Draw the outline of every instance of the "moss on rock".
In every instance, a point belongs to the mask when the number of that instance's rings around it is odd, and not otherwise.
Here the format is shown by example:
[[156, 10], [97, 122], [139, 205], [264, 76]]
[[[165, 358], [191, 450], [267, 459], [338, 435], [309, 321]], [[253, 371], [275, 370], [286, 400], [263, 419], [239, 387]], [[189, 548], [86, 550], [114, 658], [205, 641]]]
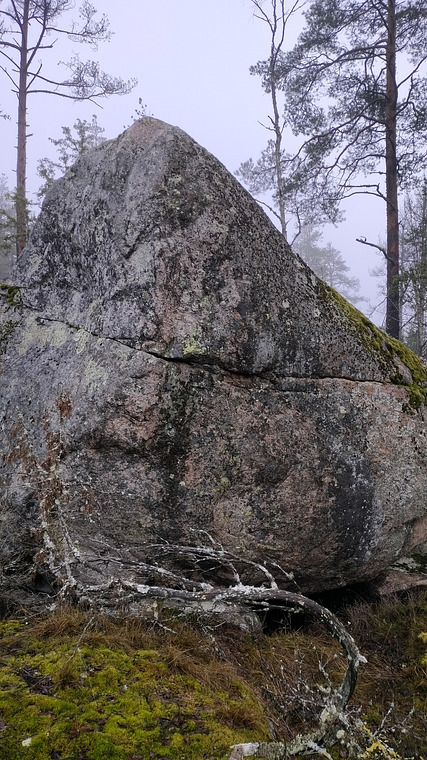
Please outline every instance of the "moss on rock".
[[388, 376], [391, 383], [404, 387], [408, 393], [409, 399], [409, 407], [405, 410], [416, 409], [427, 403], [427, 368], [419, 357], [400, 341], [390, 337], [384, 331], [377, 327], [361, 312], [342, 297], [339, 293], [322, 281], [319, 281], [318, 288], [324, 300], [333, 305], [351, 331], [355, 336], [378, 362]]
[[15, 309], [19, 307], [21, 303], [20, 287], [4, 283], [0, 283], [0, 294], [4, 297], [7, 304], [7, 308], [13, 308]]

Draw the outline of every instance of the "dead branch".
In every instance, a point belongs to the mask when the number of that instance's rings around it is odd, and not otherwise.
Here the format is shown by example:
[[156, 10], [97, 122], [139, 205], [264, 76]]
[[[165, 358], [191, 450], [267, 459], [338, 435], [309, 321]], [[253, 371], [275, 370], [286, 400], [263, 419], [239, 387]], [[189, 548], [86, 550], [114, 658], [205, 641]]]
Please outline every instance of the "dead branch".
[[[279, 588], [271, 569], [275, 568], [289, 581], [293, 581], [293, 575], [274, 563], [247, 559], [239, 553], [228, 551], [205, 531], [195, 533], [204, 540], [203, 544], [173, 544], [166, 541], [135, 547], [139, 555], [144, 549], [145, 561], [119, 557], [113, 547], [103, 542], [98, 555], [94, 544], [92, 553], [74, 550], [73, 542], [64, 522], [60, 522], [60, 531], [64, 537], [61, 546], [51, 551], [51, 572], [64, 578], [63, 597], [69, 592], [76, 600], [102, 605], [141, 606], [146, 602], [156, 610], [158, 602], [167, 601], [182, 603], [183, 613], [210, 615], [245, 609], [253, 611], [280, 609], [296, 613], [303, 613], [322, 624], [341, 647], [347, 660], [346, 670], [340, 686], [327, 694], [317, 729], [307, 737], [299, 737], [285, 746], [277, 742], [250, 745], [251, 753], [247, 751], [249, 745], [236, 745], [230, 760], [237, 760], [250, 755], [275, 760], [299, 754], [301, 747], [312, 748], [340, 727], [344, 719], [346, 706], [355, 688], [359, 665], [366, 660], [359, 652], [355, 642], [342, 623], [331, 611], [300, 593]], [[109, 581], [91, 586], [78, 581], [75, 570], [94, 571], [94, 565], [104, 564], [104, 571], [100, 570], [100, 576], [104, 578], [112, 564], [119, 569]], [[211, 582], [212, 571], [225, 570], [233, 585], [218, 587]], [[180, 565], [191, 568], [203, 580], [193, 579], [179, 569]], [[258, 585], [242, 582], [241, 570], [257, 579]], [[52, 542], [49, 536], [50, 527], [47, 523], [44, 527], [46, 543], [52, 548]], [[149, 582], [156, 578], [160, 580], [159, 586]]]
[[381, 252], [382, 252], [387, 261], [391, 261], [391, 259], [387, 252], [385, 248], [377, 244], [367, 241], [365, 237], [360, 237], [362, 238], [356, 238], [356, 242], [375, 248]]
[[[254, 562], [227, 550], [220, 545], [181, 545], [165, 542], [158, 544], [148, 544], [144, 547], [148, 556], [154, 553], [157, 562], [131, 562], [133, 577], [147, 578], [147, 570], [170, 585], [150, 585], [133, 580], [113, 580], [108, 584], [79, 588], [79, 584], [75, 579], [71, 580], [71, 564], [90, 565], [99, 558], [95, 556], [83, 558], [74, 554], [72, 560], [68, 555], [66, 571], [69, 586], [78, 597], [98, 595], [106, 592], [110, 595], [120, 594], [122, 600], [131, 603], [140, 600], [175, 600], [187, 603], [194, 610], [214, 612], [236, 605], [254, 610], [265, 610], [281, 608], [290, 611], [304, 613], [321, 623], [342, 648], [347, 660], [347, 668], [342, 682], [329, 699], [337, 711], [345, 708], [355, 688], [359, 664], [365, 660], [360, 654], [352, 637], [337, 617], [325, 607], [299, 593], [280, 589], [266, 562]], [[216, 587], [210, 582], [203, 583], [178, 574], [175, 568], [173, 572], [160, 564], [161, 557], [184, 560], [198, 570], [206, 561], [230, 572], [233, 586]], [[263, 576], [265, 585], [254, 586], [243, 583], [239, 571], [239, 566]], [[129, 563], [113, 554], [103, 560], [120, 562], [124, 567]], [[292, 574], [286, 573], [287, 579], [292, 579]]]
[[330, 701], [336, 705], [337, 709], [343, 709], [352, 695], [356, 684], [359, 665], [365, 660], [360, 654], [353, 639], [338, 618], [326, 608], [301, 594], [279, 589], [242, 585], [225, 588], [219, 588], [208, 591], [192, 591], [141, 585], [129, 582], [122, 582], [122, 588], [132, 594], [134, 598], [139, 596], [149, 599], [176, 599], [189, 602], [201, 608], [208, 603], [210, 609], [214, 612], [217, 606], [237, 604], [252, 608], [262, 608], [266, 610], [279, 607], [296, 612], [304, 612], [314, 619], [322, 623], [334, 639], [338, 641], [345, 653], [348, 663], [345, 675], [340, 686], [335, 692]]

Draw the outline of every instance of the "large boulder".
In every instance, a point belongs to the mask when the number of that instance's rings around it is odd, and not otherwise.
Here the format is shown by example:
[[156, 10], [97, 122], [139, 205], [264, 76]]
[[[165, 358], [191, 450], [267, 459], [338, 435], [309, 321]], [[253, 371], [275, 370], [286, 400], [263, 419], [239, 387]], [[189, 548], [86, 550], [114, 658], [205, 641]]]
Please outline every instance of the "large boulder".
[[[282, 585], [289, 587], [288, 572], [302, 591], [314, 592], [377, 577], [396, 557], [427, 541], [427, 452], [425, 419], [426, 369], [400, 342], [392, 341], [315, 276], [287, 244], [255, 202], [219, 162], [179, 129], [146, 117], [114, 140], [83, 156], [51, 190], [9, 288], [4, 288], [0, 387], [1, 447], [1, 556], [4, 588], [52, 592], [65, 587], [102, 588], [124, 579], [142, 584], [152, 582], [151, 565], [166, 563], [166, 547], [213, 542], [239, 557], [271, 567]], [[170, 552], [168, 570], [191, 573], [186, 553]], [[214, 562], [197, 570], [226, 583]]]

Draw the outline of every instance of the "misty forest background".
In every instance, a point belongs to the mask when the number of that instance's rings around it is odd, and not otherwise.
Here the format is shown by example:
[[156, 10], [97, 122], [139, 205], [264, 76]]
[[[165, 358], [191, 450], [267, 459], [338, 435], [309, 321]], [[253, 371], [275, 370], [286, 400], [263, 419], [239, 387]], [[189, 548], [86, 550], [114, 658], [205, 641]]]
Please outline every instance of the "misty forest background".
[[[424, 172], [427, 140], [427, 80], [425, 76], [427, 41], [427, 10], [422, 0], [295, 0], [249, 0], [248, 11], [267, 29], [269, 46], [257, 52], [259, 58], [247, 74], [258, 78], [270, 102], [270, 112], [259, 116], [266, 129], [265, 148], [260, 155], [243, 162], [235, 173], [264, 207], [296, 251], [321, 278], [370, 315], [382, 301], [385, 309], [384, 327], [392, 337], [399, 337], [425, 360], [427, 353], [427, 181]], [[38, 158], [37, 172], [39, 188], [35, 198], [27, 192], [27, 145], [31, 130], [31, 106], [40, 96], [99, 105], [103, 99], [130, 93], [138, 82], [103, 72], [97, 60], [86, 60], [74, 51], [67, 62], [62, 61], [70, 41], [96, 52], [100, 44], [108, 43], [113, 32], [107, 17], [86, 0], [77, 9], [71, 0], [4, 0], [0, 5], [0, 58], [4, 85], [16, 95], [16, 115], [0, 108], [0, 117], [16, 120], [16, 186], [11, 187], [4, 172], [0, 178], [0, 275], [6, 280], [14, 257], [22, 250], [42, 199], [54, 179], [62, 175], [80, 154], [104, 140], [104, 126], [95, 114], [90, 120], [78, 118], [63, 126], [61, 134], [51, 135], [52, 156]], [[375, 196], [384, 202], [384, 234], [378, 241], [359, 237], [359, 246], [369, 246], [378, 254], [371, 271], [378, 279], [378, 302], [370, 304], [341, 251], [326, 240], [325, 225], [343, 222], [343, 202], [359, 194]], [[151, 113], [141, 97], [126, 125]]]

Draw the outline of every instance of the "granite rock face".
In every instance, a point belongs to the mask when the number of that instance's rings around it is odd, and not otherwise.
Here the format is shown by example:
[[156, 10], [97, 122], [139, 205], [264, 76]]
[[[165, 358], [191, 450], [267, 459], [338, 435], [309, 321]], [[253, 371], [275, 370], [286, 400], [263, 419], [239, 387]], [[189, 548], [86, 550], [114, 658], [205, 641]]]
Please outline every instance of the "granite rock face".
[[[178, 129], [146, 117], [116, 139], [83, 156], [51, 190], [12, 280], [19, 289], [1, 290], [4, 314], [0, 334], [1, 499], [0, 548], [3, 587], [9, 589], [55, 593], [63, 587], [101, 587], [125, 579], [141, 584], [154, 582], [148, 566], [159, 562], [159, 546], [195, 544], [212, 540], [239, 556], [269, 565], [281, 586], [294, 588], [278, 568], [293, 574], [300, 590], [314, 592], [376, 577], [399, 555], [427, 542], [427, 455], [425, 397], [426, 371], [414, 355], [384, 335], [318, 279], [289, 247], [255, 202], [218, 161]], [[169, 570], [192, 573], [186, 558], [168, 557]], [[200, 567], [196, 573], [227, 583], [217, 568]]]

